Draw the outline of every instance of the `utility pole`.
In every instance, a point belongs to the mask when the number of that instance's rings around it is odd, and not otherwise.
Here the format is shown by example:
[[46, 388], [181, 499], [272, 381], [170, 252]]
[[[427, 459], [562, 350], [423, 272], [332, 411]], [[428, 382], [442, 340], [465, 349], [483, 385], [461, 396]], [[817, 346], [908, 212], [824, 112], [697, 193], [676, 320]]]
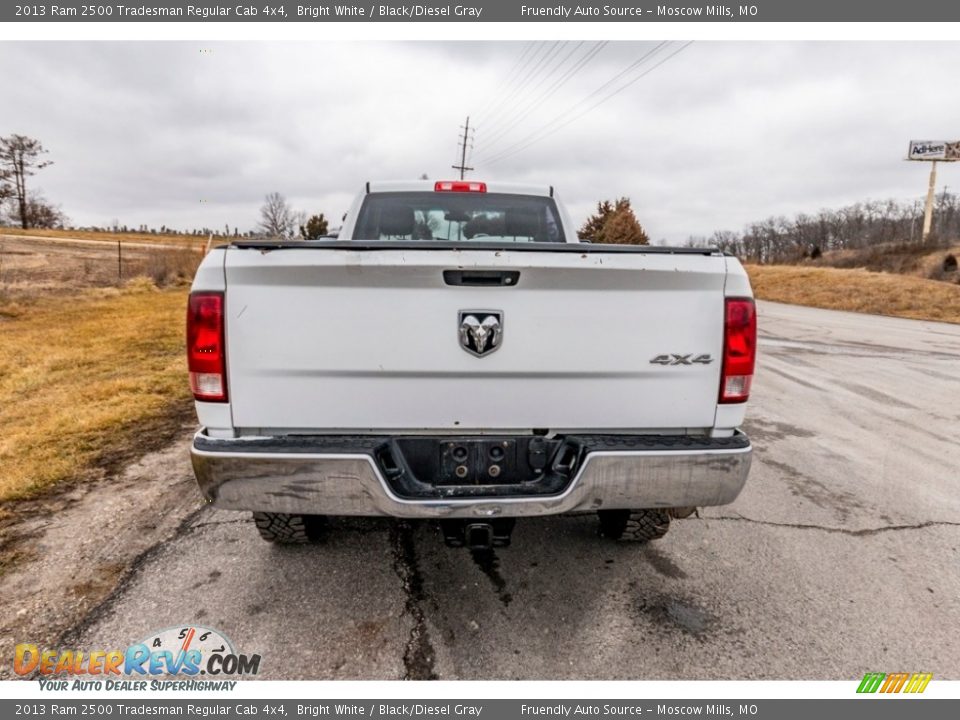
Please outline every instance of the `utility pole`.
[[474, 170], [474, 168], [466, 166], [466, 155], [468, 143], [472, 149], [470, 134], [469, 117], [467, 115], [465, 125], [461, 126], [464, 131], [462, 136], [460, 136], [461, 156], [459, 165], [453, 165], [452, 168], [460, 171], [460, 179], [464, 180], [465, 172]]
[[929, 179], [928, 191], [925, 205], [924, 218], [921, 242], [925, 242], [931, 230], [933, 205], [935, 195], [935, 191], [937, 160], [931, 161], [931, 169]]

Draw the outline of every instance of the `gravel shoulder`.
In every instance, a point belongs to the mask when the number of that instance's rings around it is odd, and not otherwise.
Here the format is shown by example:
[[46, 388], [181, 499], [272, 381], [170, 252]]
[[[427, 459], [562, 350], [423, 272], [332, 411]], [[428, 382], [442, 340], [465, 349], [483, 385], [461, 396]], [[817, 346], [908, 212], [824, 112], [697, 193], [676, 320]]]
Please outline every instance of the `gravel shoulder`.
[[[15, 644], [27, 641], [52, 646], [63, 632], [79, 623], [90, 611], [107, 598], [137, 565], [145, 552], [175, 536], [180, 525], [202, 507], [189, 464], [190, 427], [182, 427], [181, 439], [159, 451], [150, 453], [127, 465], [120, 473], [49, 492], [37, 499], [7, 504], [0, 535], [5, 561], [0, 571], [0, 656], [12, 658]], [[12, 664], [0, 664], [0, 680], [13, 677]]]

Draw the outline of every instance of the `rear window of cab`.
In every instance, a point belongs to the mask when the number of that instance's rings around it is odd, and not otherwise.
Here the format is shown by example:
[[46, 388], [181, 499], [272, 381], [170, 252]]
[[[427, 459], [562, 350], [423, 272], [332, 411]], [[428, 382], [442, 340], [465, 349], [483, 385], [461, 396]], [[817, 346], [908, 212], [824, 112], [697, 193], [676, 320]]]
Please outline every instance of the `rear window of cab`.
[[383, 192], [367, 194], [359, 212], [353, 240], [398, 241], [448, 241], [544, 242], [549, 243], [564, 242], [564, 236], [555, 201], [549, 197], [500, 193], [468, 192]]

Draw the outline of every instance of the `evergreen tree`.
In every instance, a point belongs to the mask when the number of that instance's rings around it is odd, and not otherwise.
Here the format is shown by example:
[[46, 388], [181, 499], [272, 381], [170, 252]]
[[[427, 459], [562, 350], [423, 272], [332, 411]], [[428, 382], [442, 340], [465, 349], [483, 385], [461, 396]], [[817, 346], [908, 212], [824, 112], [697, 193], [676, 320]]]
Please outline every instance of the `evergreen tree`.
[[589, 217], [577, 233], [580, 239], [596, 243], [649, 245], [649, 239], [633, 212], [629, 198], [623, 196], [612, 203], [608, 200], [597, 203], [597, 212]]
[[319, 215], [313, 215], [307, 220], [305, 224], [300, 225], [299, 229], [301, 237], [305, 240], [317, 239], [326, 236], [328, 232], [328, 221], [321, 212]]

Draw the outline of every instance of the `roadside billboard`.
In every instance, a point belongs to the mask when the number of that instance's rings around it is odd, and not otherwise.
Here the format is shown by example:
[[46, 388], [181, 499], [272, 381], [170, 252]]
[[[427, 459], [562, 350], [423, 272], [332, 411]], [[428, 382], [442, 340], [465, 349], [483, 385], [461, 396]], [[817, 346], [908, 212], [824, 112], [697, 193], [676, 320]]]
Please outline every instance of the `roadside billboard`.
[[921, 160], [960, 161], [960, 141], [946, 141], [923, 140], [919, 141], [910, 141], [908, 156], [908, 160]]

